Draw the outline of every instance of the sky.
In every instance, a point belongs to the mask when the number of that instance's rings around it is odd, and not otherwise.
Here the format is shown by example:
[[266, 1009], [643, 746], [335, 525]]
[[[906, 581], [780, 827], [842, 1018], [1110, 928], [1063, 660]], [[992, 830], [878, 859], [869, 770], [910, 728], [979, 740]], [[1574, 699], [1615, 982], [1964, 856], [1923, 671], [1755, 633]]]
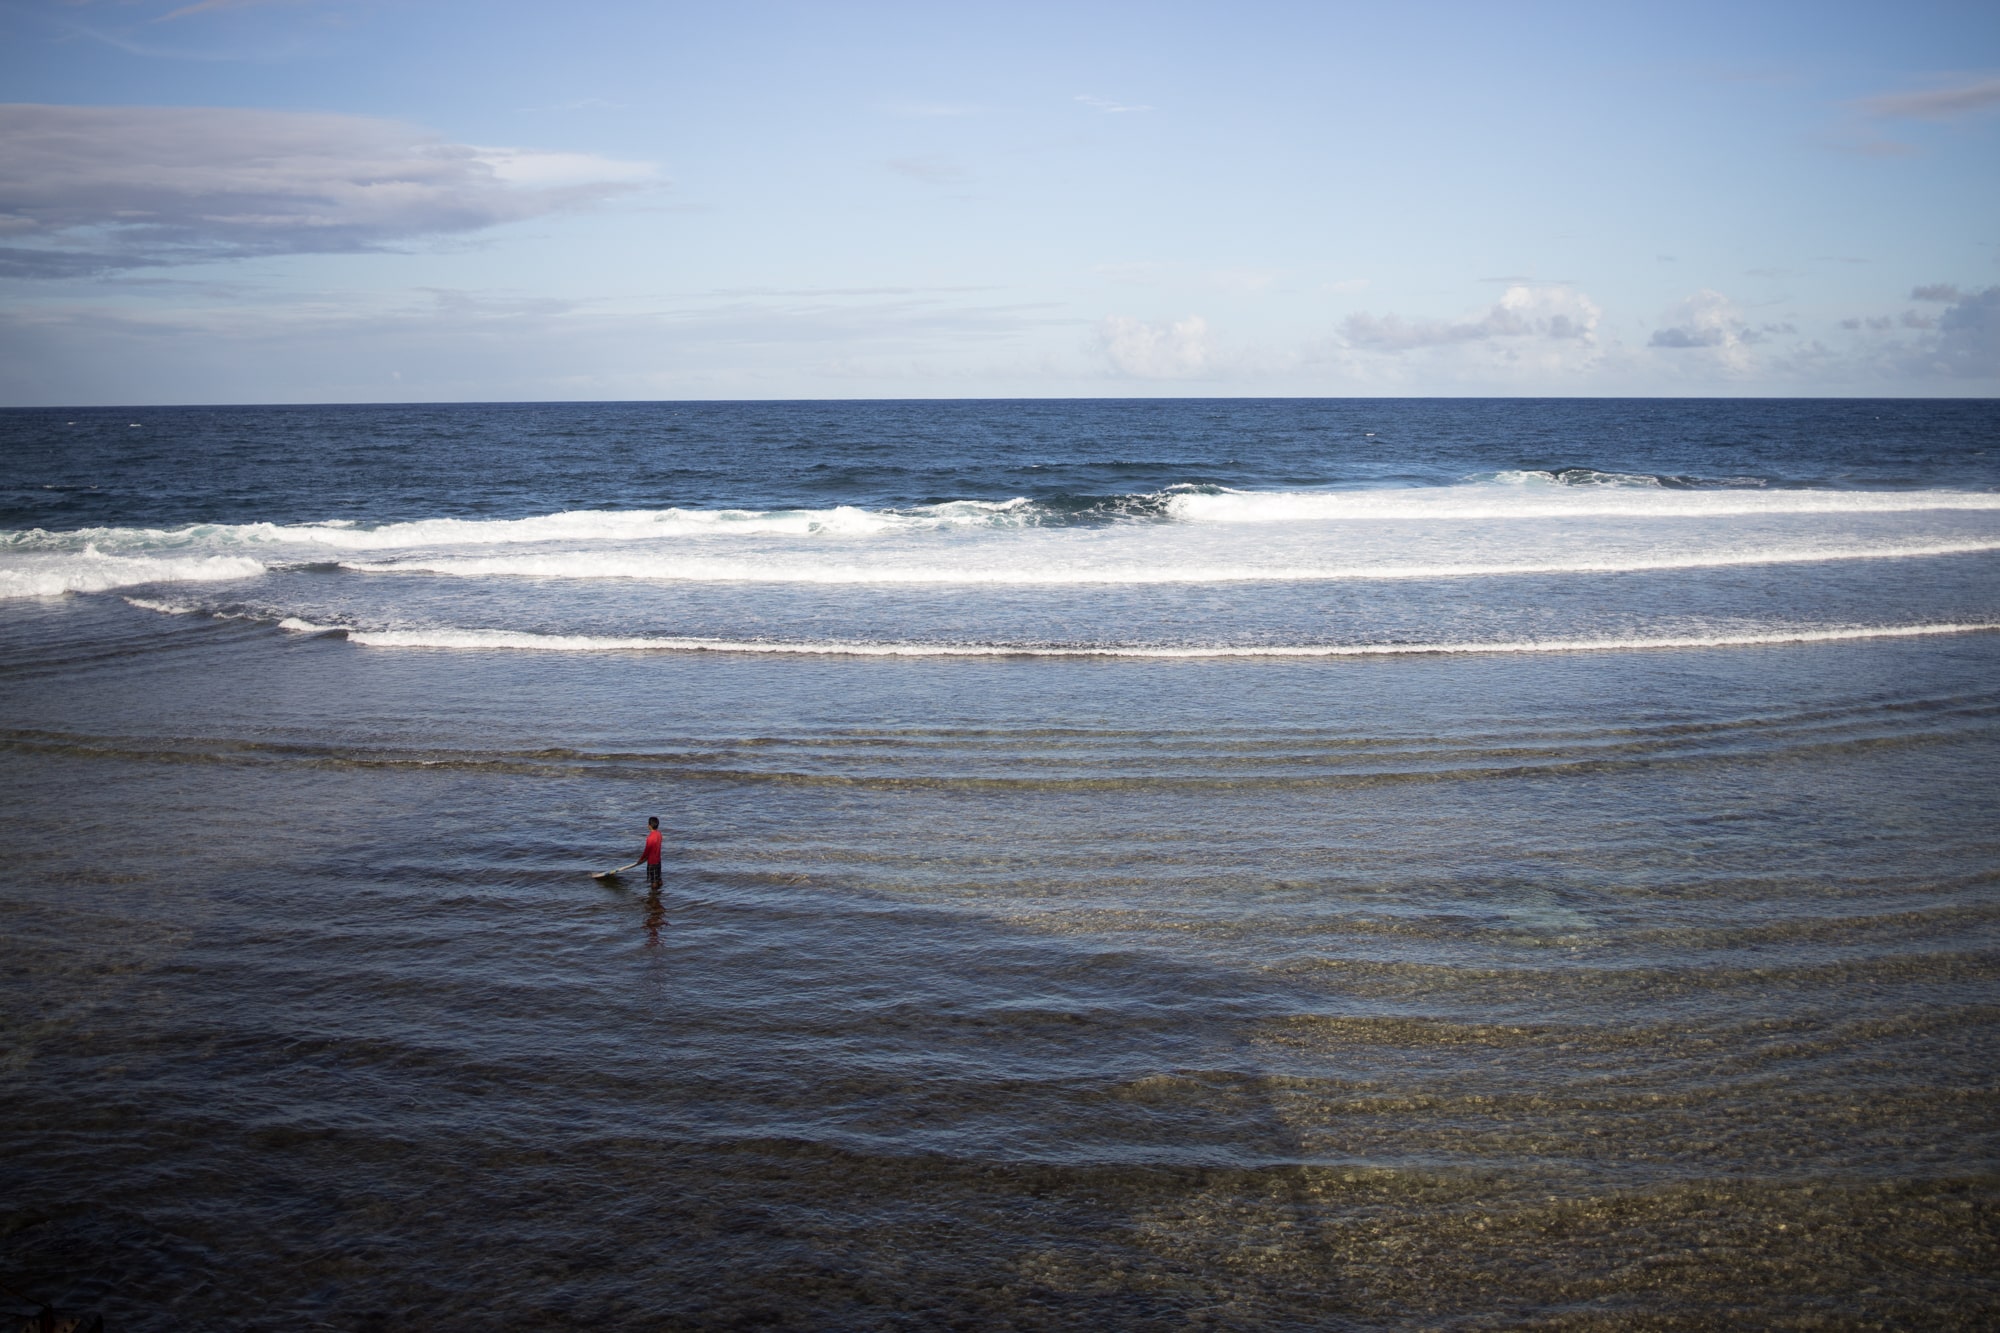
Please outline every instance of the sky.
[[961, 4], [451, 0], [0, 0], [0, 404], [1145, 396], [1788, 395], [2000, 395], [2000, 3], [1970, 3], [1329, 3]]

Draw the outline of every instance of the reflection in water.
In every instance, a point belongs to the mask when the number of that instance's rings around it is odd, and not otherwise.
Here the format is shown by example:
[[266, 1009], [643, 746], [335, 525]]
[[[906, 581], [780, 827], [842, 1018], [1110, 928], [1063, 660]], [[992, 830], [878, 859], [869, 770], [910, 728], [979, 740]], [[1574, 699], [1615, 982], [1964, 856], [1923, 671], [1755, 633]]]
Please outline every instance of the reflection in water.
[[653, 889], [648, 892], [645, 922], [648, 948], [658, 948], [660, 944], [660, 928], [667, 923], [664, 906], [660, 890]]

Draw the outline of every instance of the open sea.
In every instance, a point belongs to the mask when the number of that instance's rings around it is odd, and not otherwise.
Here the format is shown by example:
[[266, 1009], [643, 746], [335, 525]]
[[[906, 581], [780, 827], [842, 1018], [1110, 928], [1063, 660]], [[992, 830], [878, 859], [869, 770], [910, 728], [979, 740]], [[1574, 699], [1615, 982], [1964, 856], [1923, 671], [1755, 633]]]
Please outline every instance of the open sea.
[[[4, 410], [0, 436], [0, 1313], [48, 1301], [137, 1330], [1994, 1328], [2000, 1316], [2000, 403], [1985, 401], [1238, 400], [611, 404]], [[650, 814], [666, 829], [665, 889], [591, 875], [635, 859]]]

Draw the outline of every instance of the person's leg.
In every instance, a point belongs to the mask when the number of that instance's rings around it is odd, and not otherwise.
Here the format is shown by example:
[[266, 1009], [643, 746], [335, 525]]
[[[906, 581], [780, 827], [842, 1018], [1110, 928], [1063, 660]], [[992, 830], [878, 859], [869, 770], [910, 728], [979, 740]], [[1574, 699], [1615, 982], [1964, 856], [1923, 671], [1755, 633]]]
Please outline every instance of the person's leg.
[[660, 863], [654, 862], [647, 864], [646, 869], [649, 888], [657, 889], [662, 887], [662, 868]]

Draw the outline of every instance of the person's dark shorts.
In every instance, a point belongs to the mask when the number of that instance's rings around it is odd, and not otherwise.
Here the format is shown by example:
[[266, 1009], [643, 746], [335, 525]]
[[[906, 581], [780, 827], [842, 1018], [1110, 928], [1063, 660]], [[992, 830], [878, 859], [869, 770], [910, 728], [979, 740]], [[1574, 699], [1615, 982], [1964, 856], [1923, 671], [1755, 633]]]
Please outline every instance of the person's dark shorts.
[[649, 887], [655, 889], [662, 887], [662, 866], [659, 862], [646, 863], [646, 874]]

